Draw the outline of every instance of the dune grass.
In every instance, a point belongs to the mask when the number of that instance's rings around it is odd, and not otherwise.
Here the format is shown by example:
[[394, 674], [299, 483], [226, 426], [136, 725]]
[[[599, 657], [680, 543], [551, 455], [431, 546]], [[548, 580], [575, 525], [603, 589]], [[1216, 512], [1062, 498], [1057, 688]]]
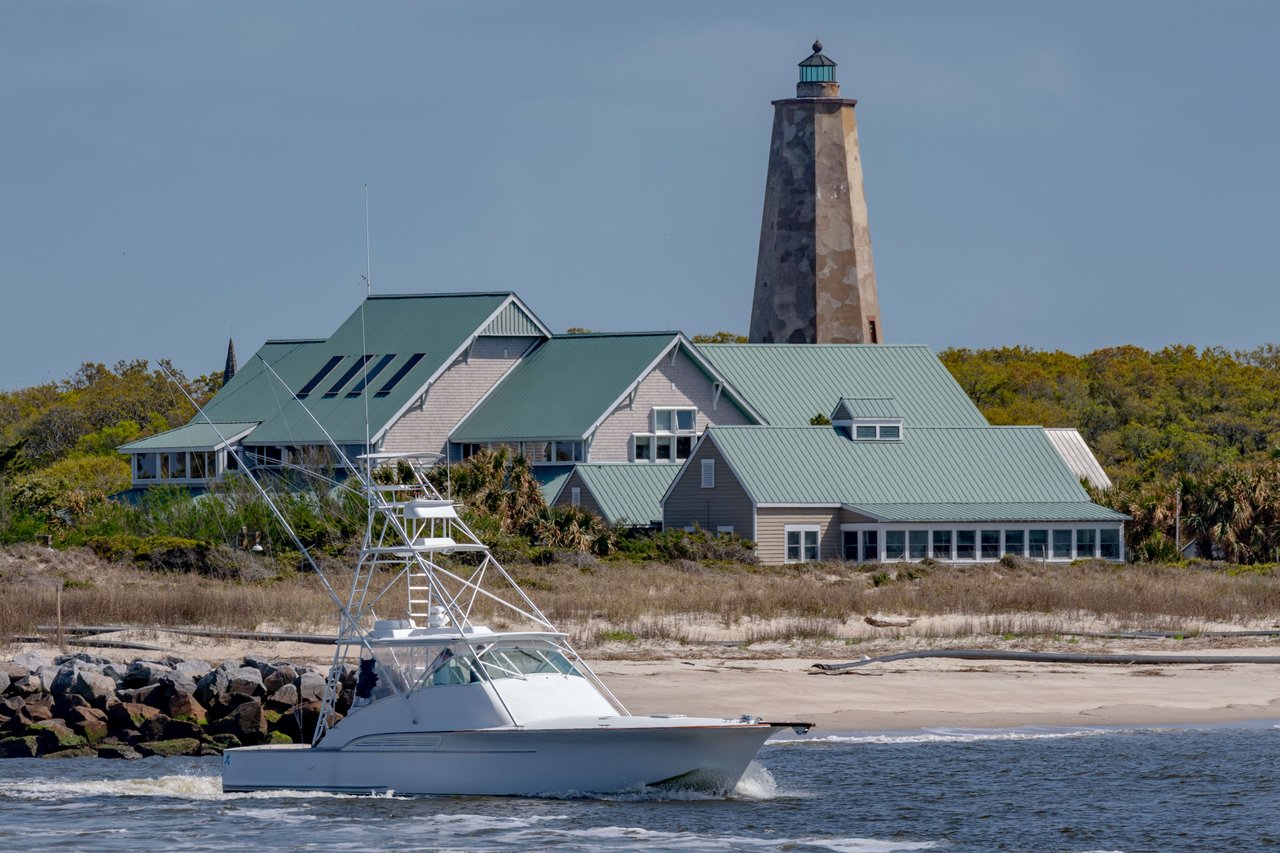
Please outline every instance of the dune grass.
[[[1241, 571], [1219, 566], [1116, 565], [1098, 562], [1044, 566], [1036, 563], [996, 564], [961, 567], [825, 563], [775, 568], [732, 564], [594, 562], [510, 567], [544, 612], [585, 646], [610, 642], [691, 641], [729, 636], [747, 642], [837, 639], [870, 613], [920, 618], [913, 636], [1056, 634], [1090, 619], [1113, 630], [1193, 630], [1197, 624], [1270, 625], [1280, 618], [1280, 574], [1268, 569]], [[0, 637], [24, 634], [55, 621], [59, 582], [65, 625], [201, 626], [245, 630], [333, 631], [336, 620], [331, 600], [314, 574], [289, 572], [257, 580], [227, 580], [156, 571], [101, 559], [85, 548], [54, 552], [29, 545], [0, 551]], [[482, 606], [477, 614], [495, 627], [513, 627], [505, 615]], [[391, 617], [404, 603], [392, 595], [380, 612]], [[329, 567], [341, 592], [345, 570], [336, 560]]]

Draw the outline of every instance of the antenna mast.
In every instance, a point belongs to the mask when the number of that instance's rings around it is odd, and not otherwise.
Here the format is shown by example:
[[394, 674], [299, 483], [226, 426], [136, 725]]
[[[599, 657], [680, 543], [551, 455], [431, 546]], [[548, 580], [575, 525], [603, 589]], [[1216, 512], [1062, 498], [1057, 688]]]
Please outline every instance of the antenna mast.
[[[368, 190], [368, 186], [366, 182], [363, 186], [364, 197], [366, 270], [365, 278], [366, 286], [366, 300], [361, 302], [361, 333], [364, 364], [362, 369], [366, 387], [368, 380], [368, 350], [365, 326], [365, 303], [372, 292]], [[365, 443], [364, 450], [366, 465], [366, 487], [372, 487], [372, 464], [370, 459], [373, 449], [370, 445], [369, 396], [366, 392], [363, 396], [365, 423]]]
[[372, 291], [370, 242], [368, 187], [367, 182], [364, 187], [365, 239], [366, 261], [366, 272], [365, 276], [366, 288], [366, 294], [370, 295]]

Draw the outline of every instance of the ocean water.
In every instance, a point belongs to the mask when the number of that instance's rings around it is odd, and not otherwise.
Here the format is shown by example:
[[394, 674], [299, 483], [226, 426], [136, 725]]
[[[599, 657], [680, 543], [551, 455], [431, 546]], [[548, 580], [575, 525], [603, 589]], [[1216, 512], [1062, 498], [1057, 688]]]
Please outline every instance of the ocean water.
[[597, 799], [411, 798], [272, 793], [223, 795], [219, 785], [220, 759], [69, 760], [11, 760], [0, 762], [0, 850], [322, 850], [559, 851], [773, 851], [857, 853], [886, 851], [1248, 851], [1280, 848], [1280, 724], [1272, 722], [1214, 727], [966, 730], [936, 729], [896, 732], [821, 733], [767, 743], [744, 783], [727, 799], [688, 792], [643, 792]]

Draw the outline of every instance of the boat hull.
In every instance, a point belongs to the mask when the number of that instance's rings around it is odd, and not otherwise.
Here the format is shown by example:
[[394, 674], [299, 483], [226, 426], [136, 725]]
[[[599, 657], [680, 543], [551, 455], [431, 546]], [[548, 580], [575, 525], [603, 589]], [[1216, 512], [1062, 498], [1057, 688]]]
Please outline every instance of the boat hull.
[[539, 730], [535, 729], [497, 729], [459, 732], [412, 732], [387, 734], [340, 750], [287, 745], [231, 749], [224, 754], [223, 791], [289, 790], [420, 795], [481, 795], [562, 796], [615, 793], [668, 783], [728, 794], [742, 777], [761, 744], [778, 728], [767, 724], [732, 724], [713, 726]]

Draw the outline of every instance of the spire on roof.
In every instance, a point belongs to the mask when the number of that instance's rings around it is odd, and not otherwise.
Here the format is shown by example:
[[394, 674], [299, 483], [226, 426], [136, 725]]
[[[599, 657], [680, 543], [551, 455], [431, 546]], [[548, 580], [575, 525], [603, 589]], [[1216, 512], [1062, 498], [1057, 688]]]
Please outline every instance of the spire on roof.
[[238, 368], [233, 339], [229, 338], [226, 358], [222, 382], [224, 386], [233, 378]]

